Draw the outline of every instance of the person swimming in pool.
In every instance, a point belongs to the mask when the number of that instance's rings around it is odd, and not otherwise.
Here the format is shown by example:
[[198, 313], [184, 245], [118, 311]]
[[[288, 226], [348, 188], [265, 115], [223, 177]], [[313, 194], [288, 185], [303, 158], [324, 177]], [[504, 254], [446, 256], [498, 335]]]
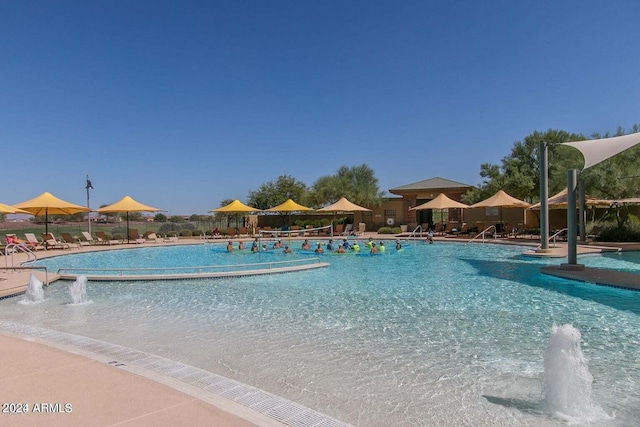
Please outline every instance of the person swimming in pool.
[[257, 241], [254, 241], [252, 244], [251, 248], [251, 252], [253, 253], [258, 252], [258, 245]]
[[379, 242], [378, 251], [379, 253], [384, 254], [386, 249], [383, 241], [381, 241]]
[[344, 251], [349, 250], [351, 249], [351, 245], [349, 244], [347, 239], [345, 237], [343, 240], [342, 247], [346, 250]]
[[402, 247], [400, 240], [396, 240], [396, 244], [395, 246], [396, 250], [400, 250]]
[[359, 252], [360, 251], [360, 247], [357, 241], [351, 246], [351, 250], [355, 252]]
[[346, 251], [344, 247], [345, 246], [339, 245], [337, 248], [336, 253], [346, 253]]
[[273, 249], [278, 249], [282, 247], [282, 243], [280, 239], [278, 239], [273, 245]]
[[227, 252], [233, 252], [233, 246], [231, 241], [228, 241], [226, 248]]
[[238, 250], [242, 250], [246, 249], [245, 245], [244, 245], [243, 241], [239, 241], [238, 244]]
[[370, 253], [371, 254], [377, 254], [379, 252], [377, 247], [376, 246], [375, 242], [371, 242]]
[[310, 245], [308, 241], [308, 239], [305, 239], [302, 244], [301, 247], [302, 250], [310, 250]]
[[284, 253], [292, 253], [292, 252], [291, 248], [287, 245], [285, 245], [283, 252]]
[[367, 242], [367, 246], [370, 250], [374, 244], [374, 243], [371, 237], [370, 236]]
[[324, 249], [322, 248], [322, 244], [323, 243], [319, 242], [318, 241], [317, 246], [315, 250], [315, 253], [324, 253]]

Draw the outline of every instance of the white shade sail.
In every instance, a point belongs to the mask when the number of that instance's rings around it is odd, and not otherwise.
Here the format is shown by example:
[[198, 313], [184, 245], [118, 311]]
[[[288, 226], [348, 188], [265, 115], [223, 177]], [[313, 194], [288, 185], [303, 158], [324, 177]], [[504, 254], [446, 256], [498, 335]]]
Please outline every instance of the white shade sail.
[[588, 140], [562, 143], [580, 151], [584, 158], [585, 162], [583, 170], [595, 165], [607, 159], [640, 143], [640, 133], [635, 133], [616, 137]]

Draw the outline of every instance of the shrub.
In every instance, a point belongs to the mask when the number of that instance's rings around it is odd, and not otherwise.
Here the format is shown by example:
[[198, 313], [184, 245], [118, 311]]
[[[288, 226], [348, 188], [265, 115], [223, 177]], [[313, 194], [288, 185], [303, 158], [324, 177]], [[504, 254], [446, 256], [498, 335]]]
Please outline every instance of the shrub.
[[190, 230], [181, 230], [180, 232], [180, 236], [187, 237], [193, 236], [192, 235], [192, 231]]
[[616, 223], [608, 223], [603, 226], [598, 239], [599, 241], [614, 242], [636, 242], [640, 241], [640, 226], [636, 221], [631, 221], [619, 227]]
[[192, 223], [185, 223], [180, 226], [180, 230], [190, 230], [192, 231], [196, 229], [195, 225]]
[[166, 233], [166, 237], [178, 237], [178, 232], [174, 231], [170, 231]]
[[202, 230], [193, 230], [192, 233], [193, 236], [201, 236], [205, 234]]
[[180, 230], [180, 226], [174, 223], [169, 222], [161, 225], [158, 231], [162, 233], [167, 233], [171, 231], [176, 232]]
[[125, 239], [125, 235], [124, 234], [114, 233], [111, 238], [111, 239], [116, 240], [123, 240]]

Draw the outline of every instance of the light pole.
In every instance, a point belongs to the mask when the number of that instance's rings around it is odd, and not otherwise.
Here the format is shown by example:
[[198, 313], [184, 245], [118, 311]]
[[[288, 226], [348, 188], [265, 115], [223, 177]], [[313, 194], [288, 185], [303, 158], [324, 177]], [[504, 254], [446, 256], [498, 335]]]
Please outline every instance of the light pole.
[[[90, 191], [88, 191], [93, 189], [93, 187], [91, 181], [89, 180], [88, 173], [86, 176], [86, 185], [85, 190], [86, 188], [87, 202], [87, 208], [90, 209]], [[90, 210], [88, 213], [88, 233], [91, 234], [91, 225]]]

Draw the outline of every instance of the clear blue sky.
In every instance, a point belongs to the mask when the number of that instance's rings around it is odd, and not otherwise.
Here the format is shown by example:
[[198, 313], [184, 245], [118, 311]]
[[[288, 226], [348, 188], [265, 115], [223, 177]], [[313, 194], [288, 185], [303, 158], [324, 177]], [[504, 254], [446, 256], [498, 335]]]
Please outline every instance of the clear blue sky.
[[516, 142], [534, 131], [554, 128], [588, 135], [640, 123], [640, 2], [634, 0], [592, 1], [262, 1], [58, 1], [0, 0], [0, 137], [4, 167], [0, 202], [15, 204], [47, 191], [75, 203], [86, 205], [85, 174], [89, 174], [95, 188], [91, 193], [91, 207], [112, 203], [126, 195], [174, 214], [205, 213], [227, 198], [245, 201], [249, 192], [285, 173], [310, 185], [320, 176], [334, 174], [340, 166], [367, 164], [374, 169], [383, 190], [437, 176], [477, 186], [481, 162], [499, 163]]

